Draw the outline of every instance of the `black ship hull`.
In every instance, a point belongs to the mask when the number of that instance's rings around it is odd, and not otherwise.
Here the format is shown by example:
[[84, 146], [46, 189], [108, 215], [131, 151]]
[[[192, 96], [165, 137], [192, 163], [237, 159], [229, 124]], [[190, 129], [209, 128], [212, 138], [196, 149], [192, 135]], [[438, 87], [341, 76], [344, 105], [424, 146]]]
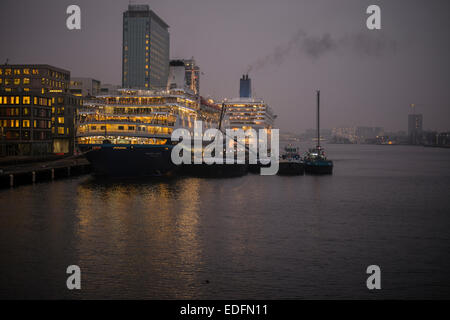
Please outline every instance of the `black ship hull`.
[[209, 165], [204, 163], [200, 164], [187, 164], [175, 165], [171, 159], [171, 154], [173, 146], [169, 144], [161, 145], [100, 144], [94, 145], [90, 145], [79, 145], [80, 150], [84, 153], [91, 166], [93, 174], [99, 176], [132, 177], [155, 176], [170, 175], [176, 173], [182, 175], [201, 177], [233, 177], [242, 176], [248, 173], [248, 164], [213, 164]]
[[305, 169], [303, 163], [299, 162], [279, 162], [278, 176], [279, 175], [303, 175], [305, 171]]
[[333, 165], [332, 161], [306, 161], [305, 164], [305, 172], [309, 174], [332, 174], [333, 172]]
[[98, 145], [79, 145], [80, 150], [85, 153], [87, 159], [90, 163], [94, 174], [104, 176], [157, 176], [169, 174], [179, 168], [171, 162], [171, 155], [172, 145], [129, 145], [107, 144], [100, 144]]

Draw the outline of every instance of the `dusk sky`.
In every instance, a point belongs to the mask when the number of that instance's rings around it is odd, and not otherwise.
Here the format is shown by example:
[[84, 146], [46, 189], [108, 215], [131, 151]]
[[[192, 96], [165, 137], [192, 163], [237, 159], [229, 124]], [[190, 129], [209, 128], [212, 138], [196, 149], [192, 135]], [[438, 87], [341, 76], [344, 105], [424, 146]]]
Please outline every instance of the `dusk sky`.
[[[450, 18], [450, 0], [387, 1], [363, 0], [358, 1], [241, 0], [135, 0], [133, 4], [149, 4], [151, 9], [170, 25], [171, 58], [195, 58], [203, 73], [200, 81], [201, 95], [219, 98], [232, 98], [238, 95], [239, 78], [251, 67], [250, 75], [253, 83], [253, 94], [267, 101], [278, 116], [275, 127], [298, 133], [315, 126], [315, 89], [322, 91], [322, 125], [326, 128], [344, 125], [380, 126], [388, 130], [406, 130], [409, 104], [416, 103], [416, 111], [424, 114], [424, 129], [450, 130]], [[79, 0], [61, 1], [21, 0], [0, 0], [0, 61], [2, 65], [8, 57], [10, 64], [49, 64], [69, 70], [72, 76], [92, 77], [106, 83], [121, 84], [122, 36], [122, 15], [130, 1]], [[366, 25], [366, 9], [371, 3], [381, 6], [382, 30], [367, 30]], [[66, 7], [74, 3], [81, 7], [81, 30], [67, 30], [66, 25]]]

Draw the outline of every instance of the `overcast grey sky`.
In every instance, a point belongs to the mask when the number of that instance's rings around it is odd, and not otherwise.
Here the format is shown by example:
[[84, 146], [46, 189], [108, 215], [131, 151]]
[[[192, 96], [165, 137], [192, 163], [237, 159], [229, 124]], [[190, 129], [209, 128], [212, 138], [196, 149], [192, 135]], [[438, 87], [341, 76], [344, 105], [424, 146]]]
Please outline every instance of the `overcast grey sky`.
[[[132, 3], [147, 4], [170, 25], [171, 43], [171, 58], [189, 58], [194, 56], [204, 74], [201, 78], [201, 93], [221, 98], [237, 96], [240, 76], [250, 67], [254, 93], [269, 102], [278, 116], [276, 126], [283, 130], [301, 132], [315, 126], [315, 90], [320, 88], [322, 92], [322, 122], [324, 127], [347, 125], [383, 126], [387, 130], [406, 130], [409, 105], [415, 102], [417, 111], [424, 114], [425, 129], [450, 130], [450, 16], [450, 0], [402, 0], [391, 1], [361, 0], [220, 0], [133, 0]], [[130, 1], [82, 0], [0, 0], [0, 63], [9, 58], [10, 63], [46, 63], [70, 70], [72, 76], [93, 77], [107, 83], [121, 84], [122, 13]], [[82, 12], [82, 30], [70, 31], [65, 28], [66, 9], [69, 4], [79, 4]], [[373, 31], [366, 29], [366, 8], [371, 4], [378, 4], [381, 8], [382, 30]]]

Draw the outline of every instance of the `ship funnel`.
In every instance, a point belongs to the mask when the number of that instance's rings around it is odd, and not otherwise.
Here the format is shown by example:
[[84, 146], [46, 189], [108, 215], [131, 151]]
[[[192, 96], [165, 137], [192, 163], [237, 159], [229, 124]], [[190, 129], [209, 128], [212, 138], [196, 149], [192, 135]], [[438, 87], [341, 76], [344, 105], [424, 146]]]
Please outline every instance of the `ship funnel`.
[[184, 89], [186, 84], [185, 75], [185, 65], [183, 61], [179, 60], [171, 60], [169, 66], [169, 74], [168, 78], [167, 89], [173, 89], [175, 88]]
[[240, 91], [239, 93], [241, 98], [251, 98], [252, 94], [251, 93], [251, 80], [248, 76], [248, 74], [244, 74], [240, 80]]

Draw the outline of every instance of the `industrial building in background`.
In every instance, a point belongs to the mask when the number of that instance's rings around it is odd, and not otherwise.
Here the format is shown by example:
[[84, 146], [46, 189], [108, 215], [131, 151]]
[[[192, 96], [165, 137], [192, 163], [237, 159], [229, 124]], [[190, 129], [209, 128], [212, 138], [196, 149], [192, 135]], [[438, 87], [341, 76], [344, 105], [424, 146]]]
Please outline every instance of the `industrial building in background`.
[[94, 97], [99, 95], [114, 94], [118, 94], [118, 90], [120, 89], [120, 85], [106, 84], [102, 84], [101, 81], [92, 78], [80, 77], [71, 78], [69, 88], [70, 93], [76, 96], [85, 98], [89, 98]]
[[56, 153], [72, 153], [74, 149], [75, 118], [77, 107], [82, 104], [81, 98], [71, 95], [69, 91], [70, 72], [53, 66], [40, 64], [30, 64], [26, 65], [0, 65], [0, 156], [38, 156]]
[[170, 37], [167, 24], [146, 5], [132, 5], [130, 4], [127, 11], [123, 12], [123, 41], [122, 72], [122, 88], [150, 89], [161, 89], [166, 87], [167, 83], [169, 68], [169, 57]]
[[69, 90], [73, 95], [83, 97], [95, 96], [99, 94], [100, 94], [101, 84], [101, 82], [92, 78], [80, 77], [75, 77], [70, 79]]
[[422, 142], [423, 126], [423, 115], [421, 114], [417, 114], [415, 111], [415, 105], [411, 103], [411, 112], [408, 116], [408, 133], [409, 143], [412, 144], [421, 144]]

